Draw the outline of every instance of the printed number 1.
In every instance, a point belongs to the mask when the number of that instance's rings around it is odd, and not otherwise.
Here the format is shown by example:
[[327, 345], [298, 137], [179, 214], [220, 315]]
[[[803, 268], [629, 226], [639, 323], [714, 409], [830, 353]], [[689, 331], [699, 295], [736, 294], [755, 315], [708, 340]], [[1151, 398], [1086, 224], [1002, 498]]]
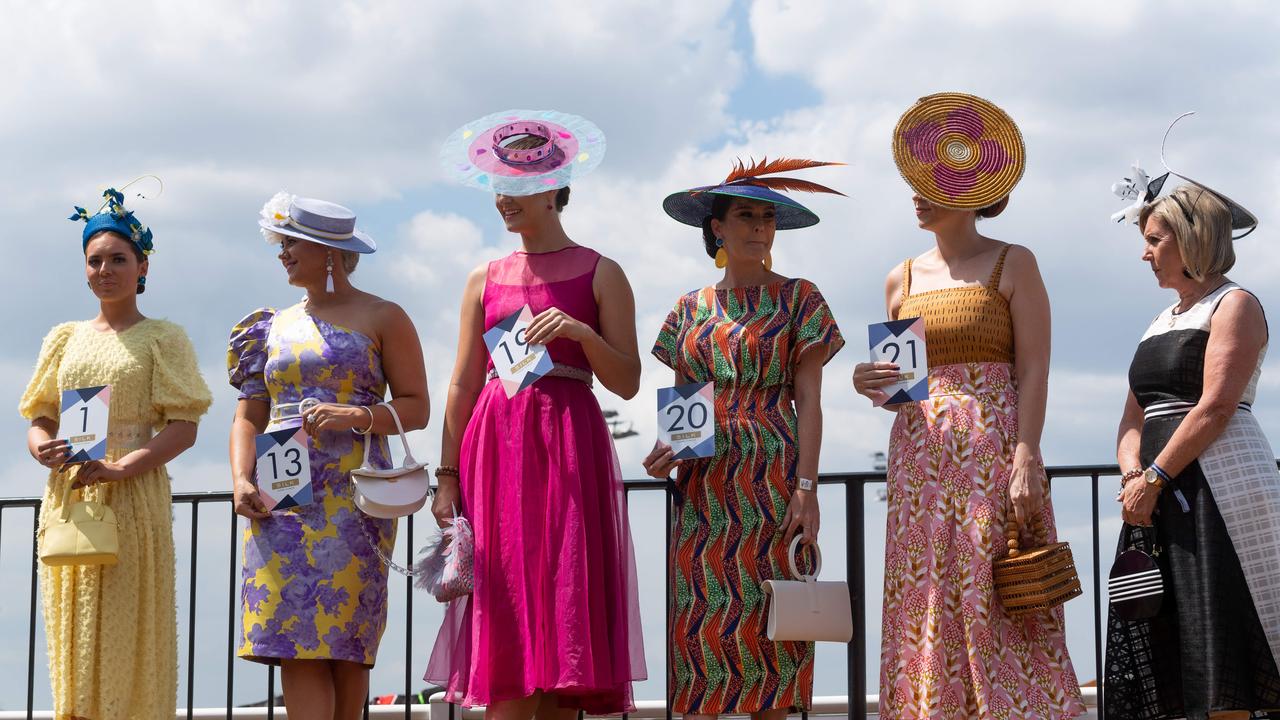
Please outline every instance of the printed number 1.
[[87, 432], [87, 420], [89, 412], [88, 405], [81, 407], [82, 415], [82, 428], [81, 433]]
[[[513, 338], [516, 345], [523, 348], [525, 356], [529, 352], [527, 343], [524, 338], [527, 328], [523, 328], [514, 334]], [[505, 339], [499, 343], [499, 347], [506, 353], [508, 360], [508, 364], [514, 364], [515, 361]]]

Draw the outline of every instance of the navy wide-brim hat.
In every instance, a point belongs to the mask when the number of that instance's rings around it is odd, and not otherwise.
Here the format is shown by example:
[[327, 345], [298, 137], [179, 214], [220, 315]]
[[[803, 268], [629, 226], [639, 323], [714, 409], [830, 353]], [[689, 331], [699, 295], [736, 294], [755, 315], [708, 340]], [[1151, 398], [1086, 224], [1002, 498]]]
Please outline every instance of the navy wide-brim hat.
[[267, 231], [347, 251], [366, 254], [376, 252], [376, 244], [372, 237], [357, 228], [355, 213], [341, 205], [313, 198], [291, 197], [286, 212], [281, 212], [282, 208], [273, 212], [270, 207], [282, 194], [278, 194], [264, 209], [263, 218], [259, 220], [260, 227]]
[[670, 194], [663, 202], [663, 210], [675, 220], [691, 226], [702, 227], [704, 220], [710, 215], [714, 196], [720, 195], [772, 203], [776, 209], [776, 230], [785, 230], [809, 227], [818, 223], [820, 219], [815, 213], [788, 196], [763, 186], [743, 183], [734, 183], [715, 186], [704, 186]]

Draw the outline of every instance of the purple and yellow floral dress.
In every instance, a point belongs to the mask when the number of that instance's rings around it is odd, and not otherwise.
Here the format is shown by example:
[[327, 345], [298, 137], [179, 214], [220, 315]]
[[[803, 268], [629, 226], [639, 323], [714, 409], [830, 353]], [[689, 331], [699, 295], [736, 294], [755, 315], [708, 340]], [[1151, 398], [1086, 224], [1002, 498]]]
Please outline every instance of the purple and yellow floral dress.
[[[394, 542], [395, 522], [370, 518], [355, 508], [349, 472], [361, 465], [365, 437], [349, 431], [320, 432], [310, 438], [310, 460], [314, 499], [310, 505], [274, 512], [269, 520], [251, 521], [244, 535], [241, 603], [242, 617], [239, 657], [275, 665], [283, 659], [343, 660], [372, 667], [387, 618], [387, 570], [373, 549], [373, 541], [389, 556]], [[322, 402], [369, 405], [382, 401], [387, 391], [380, 350], [370, 337], [310, 315], [302, 303], [283, 310], [260, 309], [237, 323], [231, 335], [228, 353], [229, 378], [242, 400], [255, 400], [277, 406], [313, 398]], [[379, 437], [370, 462], [387, 466], [386, 441]], [[274, 421], [268, 430], [279, 429], [294, 421]]]

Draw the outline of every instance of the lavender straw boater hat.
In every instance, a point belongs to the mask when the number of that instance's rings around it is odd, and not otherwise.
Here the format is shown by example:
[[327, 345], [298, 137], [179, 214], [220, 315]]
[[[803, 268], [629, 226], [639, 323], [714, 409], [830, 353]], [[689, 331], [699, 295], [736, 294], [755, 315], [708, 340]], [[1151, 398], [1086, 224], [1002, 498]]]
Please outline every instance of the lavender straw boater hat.
[[298, 197], [285, 192], [279, 192], [262, 207], [259, 225], [267, 242], [278, 243], [280, 234], [346, 251], [367, 254], [376, 252], [376, 242], [368, 235], [356, 228], [356, 215], [346, 207], [318, 199]]

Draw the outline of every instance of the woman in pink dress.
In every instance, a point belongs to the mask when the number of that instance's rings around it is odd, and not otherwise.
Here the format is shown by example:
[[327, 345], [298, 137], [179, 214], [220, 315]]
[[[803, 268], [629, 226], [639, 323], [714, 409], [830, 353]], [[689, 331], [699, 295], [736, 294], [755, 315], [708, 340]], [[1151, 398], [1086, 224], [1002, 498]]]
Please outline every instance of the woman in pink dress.
[[[612, 392], [629, 399], [638, 391], [640, 367], [634, 321], [634, 299], [625, 275], [616, 263], [570, 240], [558, 219], [569, 197], [568, 181], [594, 167], [604, 153], [604, 139], [598, 128], [583, 119], [552, 112], [513, 111], [485, 117], [458, 130], [444, 148], [444, 165], [468, 184], [496, 192], [495, 204], [508, 230], [521, 235], [522, 249], [472, 271], [463, 294], [458, 352], [446, 407], [434, 515], [442, 525], [458, 511], [474, 529], [474, 593], [450, 603], [425, 678], [445, 686], [448, 702], [487, 707], [487, 718], [573, 717], [579, 709], [595, 715], [633, 710], [631, 682], [645, 677], [633, 555], [620, 474], [611, 437], [592, 389], [593, 376]], [[509, 396], [489, 357], [483, 334], [528, 305], [534, 317], [524, 340], [546, 346], [554, 365], [547, 375]]]

